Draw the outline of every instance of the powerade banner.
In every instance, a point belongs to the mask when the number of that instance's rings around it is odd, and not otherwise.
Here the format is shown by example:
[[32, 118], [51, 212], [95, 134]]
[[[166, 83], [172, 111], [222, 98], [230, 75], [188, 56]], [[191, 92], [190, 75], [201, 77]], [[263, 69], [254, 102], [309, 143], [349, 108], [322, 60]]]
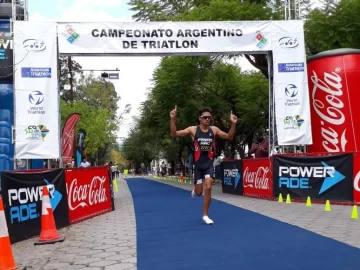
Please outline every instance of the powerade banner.
[[55, 169], [38, 172], [2, 172], [1, 177], [1, 184], [6, 217], [10, 238], [12, 243], [18, 242], [31, 237], [39, 235], [41, 231], [41, 210], [42, 190], [44, 185], [47, 185], [50, 195], [51, 203], [54, 214], [56, 224], [58, 228], [64, 227], [70, 225], [69, 220], [65, 181], [64, 169]]
[[243, 184], [241, 176], [242, 168], [242, 161], [240, 160], [232, 160], [230, 161], [223, 161], [220, 166], [221, 170], [222, 188], [223, 193], [228, 193], [232, 194], [241, 195], [243, 194]]
[[353, 201], [353, 154], [346, 154], [342, 155], [308, 157], [273, 156], [273, 172], [274, 196], [278, 197], [281, 192], [283, 196], [290, 194], [291, 198], [298, 199], [305, 199], [309, 196], [314, 199], [324, 200], [345, 201]]

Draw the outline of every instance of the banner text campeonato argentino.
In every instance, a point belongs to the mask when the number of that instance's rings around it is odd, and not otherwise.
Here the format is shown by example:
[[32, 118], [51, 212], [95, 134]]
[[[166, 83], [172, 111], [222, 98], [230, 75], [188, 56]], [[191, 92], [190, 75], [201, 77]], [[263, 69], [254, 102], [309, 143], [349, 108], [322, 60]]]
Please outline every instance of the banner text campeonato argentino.
[[[112, 38], [161, 38], [165, 37], [170, 38], [182, 38], [215, 37], [240, 37], [243, 35], [243, 31], [240, 29], [180, 29], [175, 32], [171, 29], [154, 29], [150, 30], [128, 29], [93, 29], [91, 32], [92, 36], [98, 38], [105, 38], [103, 37]], [[157, 41], [143, 40], [139, 41], [145, 49], [178, 48], [198, 48], [198, 40], [193, 40], [167, 40]], [[135, 49], [138, 47], [138, 43], [137, 39], [132, 41], [124, 41], [124, 48], [131, 48]]]

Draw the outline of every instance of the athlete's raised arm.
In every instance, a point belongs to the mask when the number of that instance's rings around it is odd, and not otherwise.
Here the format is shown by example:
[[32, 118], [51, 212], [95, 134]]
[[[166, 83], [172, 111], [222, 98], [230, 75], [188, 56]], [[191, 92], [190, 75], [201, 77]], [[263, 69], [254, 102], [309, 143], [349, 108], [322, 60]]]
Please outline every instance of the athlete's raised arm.
[[176, 116], [177, 106], [175, 106], [175, 107], [170, 113], [170, 117], [171, 119], [170, 124], [171, 136], [174, 137], [181, 137], [190, 136], [192, 133], [192, 128], [194, 127], [189, 127], [185, 129], [177, 131], [176, 128]]
[[218, 128], [217, 127], [213, 127], [213, 128], [215, 135], [216, 136], [225, 140], [232, 140], [235, 133], [236, 125], [238, 118], [231, 112], [230, 117], [231, 125], [230, 129], [228, 133], [226, 133]]

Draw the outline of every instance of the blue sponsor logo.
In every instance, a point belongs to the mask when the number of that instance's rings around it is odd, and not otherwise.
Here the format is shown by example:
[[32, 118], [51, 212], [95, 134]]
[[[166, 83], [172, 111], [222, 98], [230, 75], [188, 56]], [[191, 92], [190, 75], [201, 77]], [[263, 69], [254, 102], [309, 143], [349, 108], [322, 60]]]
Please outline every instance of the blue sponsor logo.
[[[8, 190], [9, 201], [10, 209], [10, 221], [12, 225], [16, 222], [21, 223], [30, 220], [38, 218], [41, 216], [41, 207], [37, 207], [37, 203], [41, 203], [42, 195], [42, 186], [38, 186], [36, 187], [32, 187], [16, 189], [12, 189]], [[62, 194], [55, 189], [54, 185], [50, 184], [45, 178], [44, 180], [45, 184], [46, 184], [48, 189], [49, 189], [51, 206], [53, 211], [57, 208], [62, 198]], [[14, 201], [20, 203], [20, 205], [12, 206]], [[37, 210], [40, 209], [40, 211]]]
[[21, 68], [21, 76], [24, 78], [51, 78], [51, 68], [35, 68], [23, 67], [25, 68]]
[[279, 188], [284, 187], [291, 189], [310, 189], [312, 188], [309, 183], [311, 178], [323, 178], [324, 180], [320, 189], [319, 195], [323, 193], [340, 182], [346, 178], [332, 166], [327, 165], [325, 162], [321, 162], [322, 166], [306, 167], [301, 167], [293, 166], [295, 167], [279, 166]]
[[241, 178], [241, 174], [239, 173], [238, 169], [234, 167], [234, 169], [224, 169], [224, 181], [223, 181], [225, 186], [233, 186], [235, 190], [237, 188]]
[[0, 49], [0, 60], [6, 60], [7, 58], [5, 54], [5, 49]]
[[278, 72], [282, 73], [287, 72], [304, 72], [305, 68], [304, 66], [304, 62], [299, 62], [297, 63], [278, 63]]

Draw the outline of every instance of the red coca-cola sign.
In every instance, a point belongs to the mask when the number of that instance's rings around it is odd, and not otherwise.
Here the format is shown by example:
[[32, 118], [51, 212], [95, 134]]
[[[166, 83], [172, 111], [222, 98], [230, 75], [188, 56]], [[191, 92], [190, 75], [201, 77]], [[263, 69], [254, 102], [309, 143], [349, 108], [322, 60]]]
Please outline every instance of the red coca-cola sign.
[[354, 178], [353, 183], [353, 194], [354, 202], [360, 203], [360, 154], [356, 153], [355, 155], [354, 153], [354, 164], [353, 168], [354, 172], [353, 174]]
[[244, 159], [243, 162], [243, 169], [242, 173], [243, 185], [244, 189], [243, 190], [243, 195], [253, 197], [272, 197], [272, 179], [271, 164], [270, 159]]
[[360, 72], [360, 50], [354, 53], [354, 51], [340, 50], [333, 50], [335, 51], [324, 52], [309, 59], [307, 68], [308, 72], [309, 89], [311, 108], [311, 121], [313, 144], [308, 146], [308, 152], [348, 152], [357, 151], [356, 138], [360, 139], [360, 126], [355, 124], [354, 120], [360, 112], [360, 106], [355, 104], [360, 96], [357, 85]]
[[68, 201], [70, 223], [74, 223], [82, 220], [87, 219], [105, 212], [111, 211], [112, 207], [111, 200], [110, 185], [107, 167], [97, 167], [95, 168], [67, 169], [65, 172], [65, 176]]

